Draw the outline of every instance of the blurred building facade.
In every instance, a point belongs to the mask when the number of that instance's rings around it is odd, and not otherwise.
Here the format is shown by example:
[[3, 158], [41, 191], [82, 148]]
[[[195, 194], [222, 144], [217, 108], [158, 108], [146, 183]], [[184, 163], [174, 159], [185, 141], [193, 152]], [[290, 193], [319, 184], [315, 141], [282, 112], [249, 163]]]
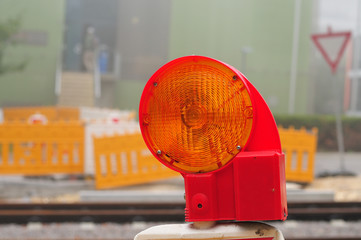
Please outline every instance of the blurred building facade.
[[[273, 0], [266, 4], [261, 0], [228, 0], [224, 1], [212, 0], [191, 1], [143, 0], [132, 1], [120, 0], [59, 0], [54, 3], [49, 3], [45, 0], [16, 0], [16, 4], [10, 0], [3, 0], [0, 4], [1, 20], [20, 14], [23, 22], [22, 30], [40, 32], [46, 35], [46, 41], [41, 46], [22, 43], [8, 51], [10, 60], [25, 57], [29, 57], [29, 63], [24, 71], [0, 76], [0, 105], [57, 105], [57, 96], [55, 92], [55, 79], [58, 60], [62, 57], [62, 71], [67, 72], [81, 72], [85, 30], [90, 26], [94, 29], [100, 54], [97, 60], [101, 66], [101, 96], [96, 102], [97, 106], [137, 109], [141, 93], [148, 78], [161, 66], [170, 60], [185, 55], [196, 54], [209, 56], [226, 62], [242, 71], [262, 94], [274, 113], [287, 113], [289, 108], [292, 47], [294, 29], [295, 1]], [[315, 100], [318, 96], [315, 90], [315, 71], [311, 66], [315, 64], [311, 59], [313, 50], [310, 35], [315, 29], [314, 22], [317, 17], [317, 4], [313, 1], [307, 0], [300, 3], [300, 20], [296, 74], [295, 114], [316, 113]]]
[[[295, 7], [295, 1], [286, 1], [278, 0], [267, 3], [259, 0], [245, 1], [210, 1], [206, 4], [201, 1], [174, 1], [172, 7], [172, 18], [170, 48], [171, 59], [185, 54], [202, 54], [217, 58], [234, 66], [244, 73], [260, 92], [274, 113], [288, 113], [292, 48]], [[313, 16], [313, 1], [301, 1], [298, 53], [298, 63], [296, 69], [296, 80], [295, 113], [309, 113], [313, 109], [309, 106], [311, 98], [309, 81], [310, 49], [311, 44], [309, 34], [311, 32]], [[187, 17], [183, 16], [187, 13]]]

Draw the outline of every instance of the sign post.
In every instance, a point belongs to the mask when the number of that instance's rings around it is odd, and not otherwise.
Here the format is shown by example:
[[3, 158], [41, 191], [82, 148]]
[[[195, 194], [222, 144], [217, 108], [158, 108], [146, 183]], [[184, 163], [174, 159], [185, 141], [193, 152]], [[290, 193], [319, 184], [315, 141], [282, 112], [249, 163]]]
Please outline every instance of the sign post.
[[[336, 130], [338, 149], [340, 157], [340, 168], [341, 174], [345, 173], [344, 151], [344, 140], [342, 127], [341, 112], [341, 99], [340, 92], [337, 85], [337, 75], [336, 77], [337, 67], [343, 54], [351, 36], [351, 32], [332, 32], [331, 28], [329, 28], [327, 33], [317, 34], [313, 34], [311, 37], [314, 43], [324, 58], [331, 69], [331, 71], [334, 76], [334, 92], [336, 99], [335, 115], [336, 121]], [[336, 42], [339, 45], [338, 48], [334, 46]]]

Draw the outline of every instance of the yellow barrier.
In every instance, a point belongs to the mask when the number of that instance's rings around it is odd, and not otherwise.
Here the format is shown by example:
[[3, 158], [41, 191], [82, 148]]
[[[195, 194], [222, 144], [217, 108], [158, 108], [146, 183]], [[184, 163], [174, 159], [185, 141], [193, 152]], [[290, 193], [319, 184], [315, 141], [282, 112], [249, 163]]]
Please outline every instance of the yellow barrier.
[[0, 125], [0, 174], [12, 174], [35, 175], [39, 175], [61, 173], [83, 173], [84, 160], [84, 126], [79, 122], [67, 123], [51, 123], [44, 125], [38, 124], [32, 125], [24, 123], [5, 123]]
[[45, 116], [49, 122], [58, 121], [80, 121], [80, 112], [78, 108], [62, 107], [16, 107], [12, 108], [3, 108], [4, 122], [27, 122], [30, 117], [35, 114], [41, 114]]
[[57, 121], [80, 121], [80, 112], [79, 108], [63, 107], [56, 107], [57, 115]]
[[95, 184], [97, 189], [102, 189], [128, 185], [137, 184], [178, 176], [178, 173], [167, 168], [154, 158], [143, 141], [142, 135], [138, 133], [136, 134], [108, 137], [94, 138], [95, 166]]
[[[51, 123], [45, 125], [21, 123], [5, 123], [0, 126], [0, 174], [10, 174], [39, 175], [61, 173], [84, 173], [84, 126], [79, 122], [63, 122]], [[146, 147], [141, 134], [134, 134], [121, 136], [94, 138], [95, 173], [96, 185], [98, 189], [143, 183], [176, 176], [180, 174], [165, 167], [154, 158]], [[284, 129], [280, 126], [279, 131], [283, 150], [286, 156], [286, 177], [287, 181], [310, 182], [314, 179], [314, 162], [317, 144], [317, 128], [308, 133], [305, 129], [297, 130], [293, 128]], [[72, 109], [68, 112], [72, 116]], [[65, 109], [63, 115], [67, 114]]]
[[306, 129], [302, 128], [300, 130], [296, 130], [292, 127], [285, 129], [280, 127], [278, 128], [282, 146], [283, 152], [285, 153], [286, 167], [286, 180], [290, 181], [308, 183], [313, 181], [314, 177], [314, 165], [315, 155], [317, 147], [317, 137], [318, 129], [313, 127], [312, 131], [306, 131]]

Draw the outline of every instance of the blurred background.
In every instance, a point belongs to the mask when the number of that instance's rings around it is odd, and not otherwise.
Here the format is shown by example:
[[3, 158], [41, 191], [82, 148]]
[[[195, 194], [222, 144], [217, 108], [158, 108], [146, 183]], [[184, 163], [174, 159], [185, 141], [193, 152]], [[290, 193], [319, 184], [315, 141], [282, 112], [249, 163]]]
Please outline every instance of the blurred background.
[[[280, 128], [282, 144], [285, 148], [281, 126], [293, 129], [306, 128], [300, 134], [313, 136], [302, 141], [311, 146], [308, 157], [307, 180], [290, 180], [288, 186], [290, 203], [303, 200], [311, 202], [330, 201], [357, 202], [360, 209], [361, 191], [361, 0], [177, 0], [8, 0], [0, 0], [0, 110], [22, 107], [54, 106], [57, 111], [69, 107], [76, 108], [79, 131], [82, 135], [75, 143], [68, 144], [63, 153], [52, 153], [60, 158], [71, 156], [70, 145], [74, 144], [79, 153], [89, 148], [90, 153], [85, 152], [85, 167], [79, 165], [67, 172], [36, 176], [22, 172], [0, 175], [0, 202], [30, 202], [34, 203], [96, 201], [100, 202], [129, 200], [133, 197], [146, 201], [146, 197], [132, 193], [97, 191], [103, 188], [96, 181], [106, 175], [100, 170], [95, 170], [94, 161], [103, 162], [93, 156], [93, 133], [97, 131], [102, 135], [138, 131], [137, 115], [141, 93], [146, 83], [155, 71], [170, 60], [187, 55], [203, 55], [223, 61], [240, 70], [259, 91], [269, 106]], [[101, 225], [102, 229], [92, 225], [53, 227], [45, 230], [37, 225], [31, 225], [26, 229], [0, 224], [0, 239], [41, 239], [44, 235], [51, 239], [59, 230], [64, 239], [88, 239], [89, 230], [94, 237], [111, 232], [121, 235], [127, 233], [122, 239], [132, 239], [136, 233], [152, 224], [147, 222], [139, 225]], [[351, 210], [355, 213], [350, 220], [342, 214], [334, 223], [335, 213], [325, 222], [316, 224], [308, 217], [302, 224], [291, 220], [289, 224], [276, 224], [290, 237], [300, 237], [325, 234], [361, 237], [361, 210]], [[176, 200], [184, 204], [183, 194], [184, 190], [182, 177], [174, 178], [148, 185], [148, 179], [144, 177], [137, 182], [127, 185], [120, 181], [115, 184], [112, 178], [104, 180], [104, 188], [123, 191], [137, 191], [164, 192], [176, 190]], [[319, 49], [312, 40], [311, 36], [317, 34], [347, 33], [351, 34], [350, 39], [339, 37], [320, 40], [331, 61], [337, 65], [336, 72], [332, 70]], [[41, 159], [51, 146], [45, 146], [44, 141], [39, 139], [20, 144], [24, 152], [20, 159], [30, 157], [29, 152], [36, 152]], [[10, 145], [8, 153], [1, 155], [9, 141], [3, 137], [0, 143], [0, 169], [5, 157], [16, 151], [16, 146]], [[92, 121], [100, 115], [111, 119], [112, 126]], [[300, 145], [291, 134], [287, 141], [294, 150]], [[138, 157], [148, 154], [140, 136], [135, 145], [143, 144]], [[300, 235], [296, 228], [307, 229], [306, 235]], [[6, 122], [6, 116], [0, 111], [0, 122]], [[78, 222], [91, 222], [92, 218], [82, 218]], [[29, 222], [38, 222], [43, 220], [37, 216]], [[69, 234], [83, 228], [79, 235]], [[56, 127], [67, 134], [64, 127]], [[89, 117], [84, 121], [84, 111]], [[98, 163], [97, 168], [107, 168]], [[286, 156], [294, 155], [291, 150]], [[12, 155], [8, 161], [15, 161]], [[77, 155], [78, 160], [84, 156]]]
[[[2, 71], [0, 75], [0, 106], [56, 105], [69, 105], [63, 98], [69, 88], [80, 91], [73, 73], [86, 72], [85, 62], [91, 58], [85, 52], [97, 51], [96, 59], [99, 66], [100, 76], [99, 85], [90, 98], [84, 103], [77, 99], [70, 101], [74, 104], [88, 105], [126, 109], [137, 109], [142, 89], [148, 79], [160, 66], [177, 57], [193, 54], [204, 55], [218, 59], [236, 67], [254, 84], [264, 97], [274, 114], [333, 114], [337, 99], [332, 91], [334, 78], [326, 62], [311, 40], [311, 35], [317, 33], [325, 33], [330, 26], [333, 31], [352, 31], [352, 42], [347, 45], [336, 74], [342, 99], [343, 113], [355, 115], [361, 112], [361, 90], [360, 77], [350, 78], [350, 71], [355, 71], [360, 68], [360, 51], [355, 51], [360, 43], [360, 3], [356, 0], [351, 0], [346, 3], [337, 0], [273, 1], [266, 3], [260, 0], [195, 1], [141, 0], [134, 1], [110, 0], [59, 0], [52, 2], [44, 0], [0, 0], [1, 33], [4, 37], [11, 27], [11, 43], [3, 37], [1, 41], [1, 66], [11, 65], [9, 71]], [[73, 78], [69, 85], [59, 87], [62, 78]], [[289, 89], [293, 83], [296, 90]], [[351, 67], [346, 64], [352, 62]]]

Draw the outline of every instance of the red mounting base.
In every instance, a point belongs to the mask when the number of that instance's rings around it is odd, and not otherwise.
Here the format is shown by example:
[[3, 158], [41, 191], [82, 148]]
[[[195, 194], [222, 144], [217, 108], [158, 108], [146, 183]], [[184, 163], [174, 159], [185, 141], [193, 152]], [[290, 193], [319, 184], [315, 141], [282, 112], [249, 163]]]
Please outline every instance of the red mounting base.
[[202, 174], [190, 174], [184, 175], [185, 182], [186, 202], [186, 221], [203, 221], [226, 220], [251, 221], [264, 220], [285, 220], [287, 216], [287, 207], [284, 168], [284, 155], [276, 152], [268, 151], [262, 152], [244, 152], [240, 154], [228, 165], [221, 171], [213, 172]]

